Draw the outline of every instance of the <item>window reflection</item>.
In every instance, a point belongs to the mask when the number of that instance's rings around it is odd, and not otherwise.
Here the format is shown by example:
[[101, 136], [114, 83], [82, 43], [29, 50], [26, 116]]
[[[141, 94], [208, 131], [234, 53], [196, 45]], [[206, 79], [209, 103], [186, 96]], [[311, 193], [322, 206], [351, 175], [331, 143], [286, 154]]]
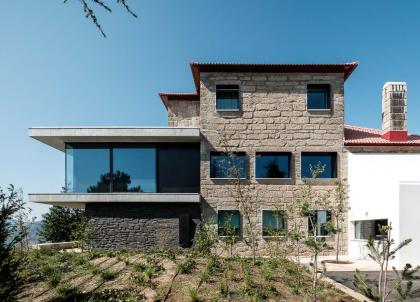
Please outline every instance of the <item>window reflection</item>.
[[290, 153], [261, 152], [256, 153], [256, 178], [289, 178], [289, 171]]
[[312, 178], [311, 167], [315, 168], [318, 164], [323, 168], [323, 172], [318, 175], [317, 174], [317, 178], [337, 178], [336, 159], [336, 153], [302, 153], [301, 160], [301, 178]]
[[244, 152], [239, 152], [228, 154], [221, 152], [211, 152], [210, 157], [210, 178], [246, 178], [247, 169], [246, 168], [246, 158]]

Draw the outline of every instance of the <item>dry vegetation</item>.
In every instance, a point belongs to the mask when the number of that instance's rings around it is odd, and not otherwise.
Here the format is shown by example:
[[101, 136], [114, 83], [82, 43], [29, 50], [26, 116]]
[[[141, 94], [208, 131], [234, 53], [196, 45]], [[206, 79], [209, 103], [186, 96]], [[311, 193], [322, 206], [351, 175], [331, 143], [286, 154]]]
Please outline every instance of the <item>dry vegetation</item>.
[[[20, 301], [182, 301], [310, 301], [311, 281], [309, 272], [303, 272], [304, 283], [300, 286], [296, 286], [297, 271], [295, 263], [282, 259], [266, 259], [258, 258], [254, 267], [251, 260], [237, 257], [229, 258], [221, 258], [213, 255], [199, 256], [190, 251], [175, 250], [159, 251], [109, 251], [95, 250], [83, 253], [72, 253], [66, 252], [33, 250], [28, 252], [27, 263], [24, 271], [26, 283], [19, 297]], [[342, 293], [321, 282], [321, 288], [318, 301], [355, 301]]]

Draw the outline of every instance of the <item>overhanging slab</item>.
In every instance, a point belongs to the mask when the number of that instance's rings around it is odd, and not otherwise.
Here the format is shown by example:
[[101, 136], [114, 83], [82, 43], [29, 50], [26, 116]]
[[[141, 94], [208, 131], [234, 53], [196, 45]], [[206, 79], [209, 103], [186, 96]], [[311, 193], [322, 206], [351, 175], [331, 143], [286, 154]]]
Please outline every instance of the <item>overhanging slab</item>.
[[30, 194], [27, 194], [30, 202], [47, 204], [75, 208], [84, 208], [86, 203], [200, 203], [200, 195], [197, 193], [34, 193]]
[[200, 132], [199, 128], [156, 127], [33, 127], [28, 129], [28, 135], [33, 138], [61, 151], [65, 151], [65, 143], [128, 143], [149, 142], [147, 143], [158, 142], [200, 142]]

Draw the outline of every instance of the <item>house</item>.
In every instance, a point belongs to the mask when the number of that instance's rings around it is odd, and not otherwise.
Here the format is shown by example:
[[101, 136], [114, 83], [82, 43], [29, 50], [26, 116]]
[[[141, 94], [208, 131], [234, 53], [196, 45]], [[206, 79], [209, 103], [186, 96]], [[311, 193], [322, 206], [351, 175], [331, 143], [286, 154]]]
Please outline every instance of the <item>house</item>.
[[[160, 97], [168, 113], [168, 128], [118, 127], [68, 127], [29, 128], [29, 136], [66, 153], [66, 193], [29, 194], [29, 201], [72, 207], [84, 208], [97, 234], [96, 244], [101, 247], [190, 246], [198, 224], [204, 220], [213, 222], [223, 233], [222, 225], [228, 222], [240, 238], [243, 233], [244, 220], [232, 195], [234, 187], [228, 167], [235, 166], [242, 180], [253, 185], [259, 208], [254, 220], [259, 231], [259, 251], [263, 253], [270, 236], [265, 230], [284, 231], [288, 226], [285, 218], [276, 219], [279, 208], [291, 205], [304, 184], [304, 178], [310, 178], [310, 166], [320, 162], [326, 167], [313, 183], [314, 190], [321, 192], [334, 189], [336, 180], [348, 178], [352, 187], [360, 171], [355, 171], [359, 158], [372, 155], [363, 144], [356, 145], [358, 128], [344, 125], [344, 82], [357, 67], [357, 63], [335, 64], [237, 64], [194, 62], [190, 64], [195, 89], [193, 93], [160, 93]], [[316, 214], [318, 235], [334, 240], [321, 226], [330, 218], [330, 212], [319, 208]], [[345, 227], [341, 253], [347, 254], [354, 239]], [[393, 132], [382, 138], [387, 143], [402, 137], [400, 133]], [[350, 212], [352, 221], [347, 225], [351, 228], [367, 218], [355, 216]], [[236, 247], [240, 253], [247, 253], [247, 246], [240, 240]], [[360, 202], [365, 206], [369, 201], [351, 196], [351, 204]], [[226, 155], [227, 147], [234, 156], [234, 160]], [[308, 232], [308, 223], [303, 221], [303, 229]], [[384, 214], [375, 217], [392, 219]], [[407, 150], [403, 145], [398, 150]], [[349, 163], [356, 165], [348, 168]]]
[[389, 82], [384, 85], [382, 95], [382, 129], [373, 129], [350, 126], [345, 126], [345, 146], [348, 151], [348, 179], [350, 187], [349, 202], [350, 206], [349, 215], [349, 255], [353, 258], [367, 258], [366, 240], [370, 238], [380, 239], [382, 235], [378, 226], [391, 223], [392, 229], [392, 236], [397, 243], [410, 238], [414, 241], [399, 252], [393, 264], [401, 268], [407, 263], [414, 265], [420, 265], [420, 258], [418, 254], [420, 250], [420, 233], [416, 224], [420, 211], [420, 136], [407, 134], [407, 85], [403, 82]]

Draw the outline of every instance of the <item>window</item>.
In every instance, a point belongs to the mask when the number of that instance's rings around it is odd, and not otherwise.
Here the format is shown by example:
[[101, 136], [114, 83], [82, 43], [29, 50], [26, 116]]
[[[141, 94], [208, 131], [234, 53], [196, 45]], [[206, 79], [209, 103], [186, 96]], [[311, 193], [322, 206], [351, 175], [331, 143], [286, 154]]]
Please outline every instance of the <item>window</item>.
[[336, 160], [337, 156], [336, 153], [319, 153], [305, 152], [301, 154], [301, 178], [312, 178], [313, 176], [312, 174], [314, 167], [320, 165], [323, 169], [322, 173], [318, 174], [316, 178], [337, 178], [337, 169]]
[[307, 109], [310, 110], [330, 109], [330, 85], [328, 84], [317, 85], [309, 84], [307, 87]]
[[200, 145], [195, 143], [169, 144], [153, 144], [115, 143], [93, 144], [88, 143], [66, 144], [65, 154], [66, 158], [66, 192], [73, 193], [140, 192], [185, 193], [194, 193], [199, 192], [200, 154]]
[[311, 214], [308, 218], [308, 231], [311, 236], [313, 233], [313, 227], [316, 227], [316, 235], [319, 236], [329, 236], [329, 233], [324, 226], [325, 226], [326, 223], [331, 221], [331, 212], [329, 211], [322, 210], [318, 210]]
[[217, 85], [216, 88], [216, 110], [221, 111], [238, 111], [240, 106], [239, 105], [239, 86], [237, 85]]
[[256, 152], [256, 163], [255, 178], [290, 178], [290, 157], [291, 159], [290, 153], [262, 152]]
[[156, 192], [156, 148], [121, 147], [123, 148], [112, 148], [113, 168], [113, 192]]
[[221, 236], [235, 236], [239, 237], [240, 233], [240, 215], [238, 210], [219, 210], [218, 213], [218, 234]]
[[387, 236], [381, 230], [382, 225], [383, 226], [387, 226], [388, 224], [388, 219], [380, 219], [376, 220], [370, 220], [356, 221], [354, 222], [355, 226], [355, 239], [362, 239], [366, 240], [371, 239], [375, 239], [377, 240], [385, 238]]
[[246, 168], [246, 156], [244, 152], [239, 152], [228, 154], [221, 152], [210, 152], [210, 178], [246, 178], [247, 169]]
[[263, 210], [262, 213], [262, 233], [264, 237], [277, 236], [285, 235], [284, 234], [286, 229], [285, 222], [285, 218], [284, 211], [280, 210]]
[[100, 145], [86, 144], [82, 146], [71, 145], [67, 144], [65, 153], [66, 167], [66, 191], [70, 193], [76, 192], [79, 193], [95, 193], [110, 192], [111, 188], [110, 159], [110, 150], [108, 146]]

